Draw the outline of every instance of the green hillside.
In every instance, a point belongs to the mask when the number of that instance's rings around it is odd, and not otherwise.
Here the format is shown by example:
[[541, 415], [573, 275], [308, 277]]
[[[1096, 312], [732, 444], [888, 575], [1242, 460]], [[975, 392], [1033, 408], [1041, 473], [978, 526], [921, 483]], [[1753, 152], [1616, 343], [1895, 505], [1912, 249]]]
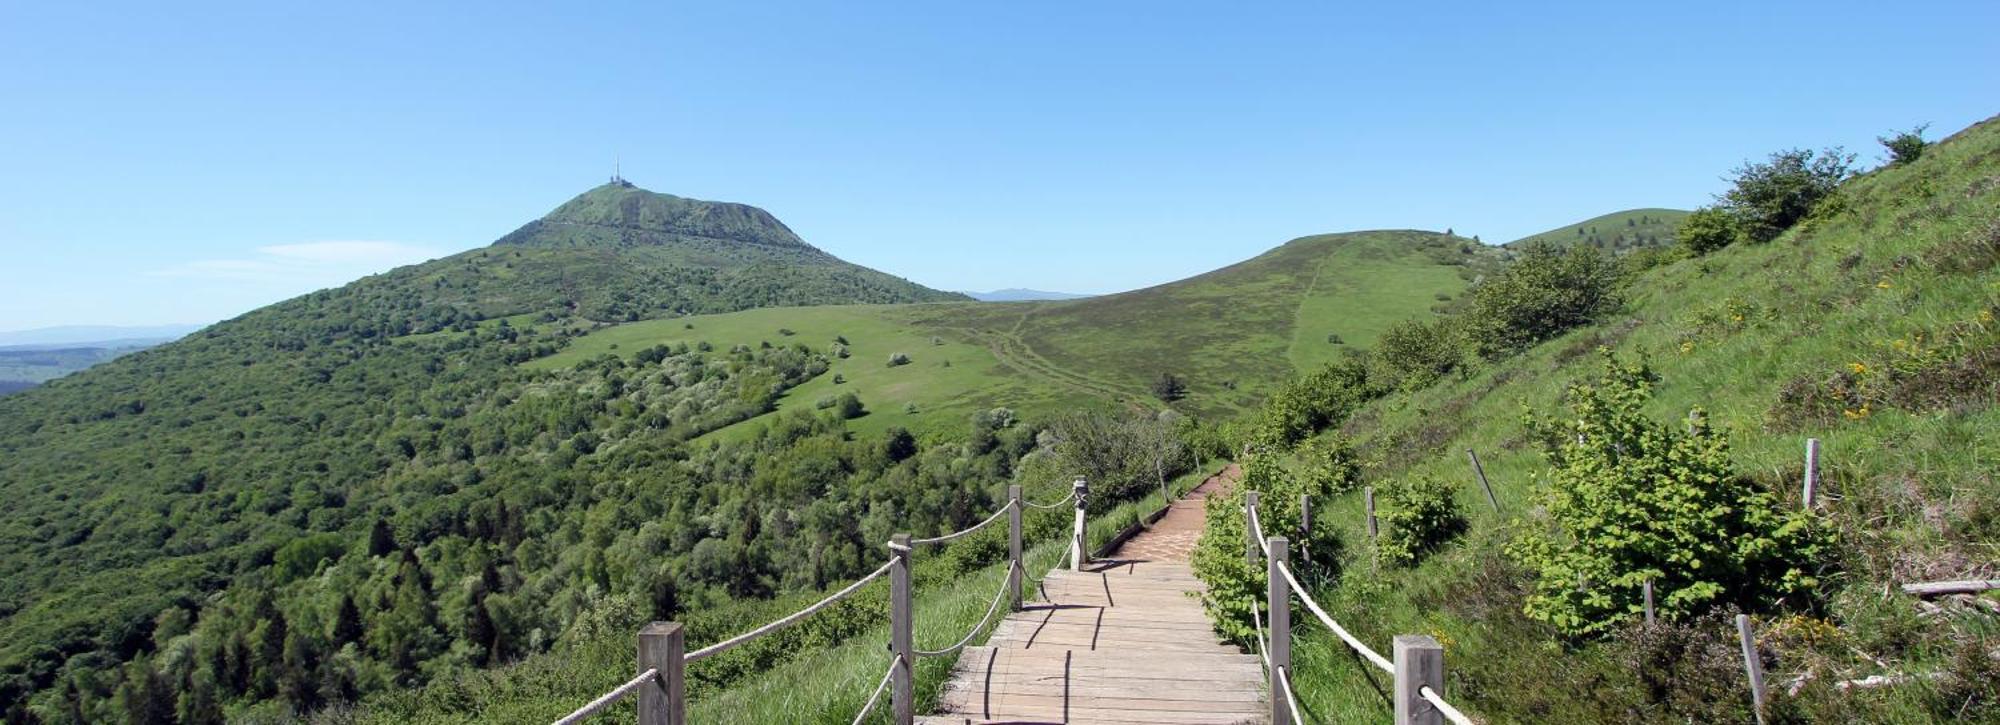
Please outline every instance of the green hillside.
[[[612, 183], [592, 190], [493, 245], [289, 300], [0, 400], [0, 610], [0, 709], [11, 722], [87, 722], [172, 716], [191, 723], [300, 712], [554, 646], [578, 618], [611, 608], [677, 610], [786, 591], [853, 574], [861, 514], [884, 505], [916, 525], [943, 526], [980, 500], [1022, 452], [1016, 430], [974, 456], [989, 466], [915, 487], [887, 485], [947, 466], [908, 439], [851, 440], [841, 431], [849, 406], [796, 417], [784, 437], [743, 443], [740, 460], [712, 450], [717, 466], [685, 466], [685, 440], [772, 409], [776, 396], [825, 372], [831, 354], [797, 345], [713, 350], [661, 349], [631, 362], [598, 360], [557, 370], [522, 367], [606, 322], [770, 306], [965, 300], [841, 261], [805, 244], [768, 214], [745, 206], [679, 199]], [[758, 518], [802, 519], [819, 518], [763, 533]]]
[[1618, 253], [1641, 248], [1669, 246], [1674, 243], [1674, 233], [1689, 211], [1659, 208], [1645, 208], [1614, 212], [1560, 227], [1509, 242], [1502, 246], [1517, 250], [1537, 241], [1561, 247], [1589, 245], [1608, 252]]
[[[1752, 721], [1731, 611], [1740, 605], [1752, 612], [1773, 690], [1772, 722], [1992, 722], [2000, 718], [1991, 651], [2000, 641], [1990, 595], [1973, 602], [1940, 601], [1937, 614], [1896, 588], [1910, 582], [1994, 577], [2000, 529], [2000, 245], [2000, 120], [1987, 120], [1929, 148], [1918, 162], [1871, 171], [1845, 183], [1806, 220], [1768, 244], [1745, 243], [1641, 272], [1625, 290], [1626, 305], [1600, 320], [1501, 360], [1474, 363], [1419, 391], [1389, 393], [1345, 417], [1341, 431], [1360, 460], [1360, 481], [1314, 511], [1347, 552], [1316, 598], [1357, 637], [1385, 651], [1396, 634], [1430, 633], [1446, 645], [1449, 699], [1485, 722]], [[1802, 560], [1817, 584], [1788, 596], [1725, 602], [1717, 614], [1677, 616], [1654, 628], [1638, 623], [1638, 580], [1619, 570], [1541, 580], [1516, 554], [1521, 541], [1551, 536], [1555, 465], [1545, 444], [1571, 455], [1640, 456], [1639, 439], [1616, 439], [1619, 447], [1546, 439], [1522, 423], [1523, 409], [1565, 420], [1564, 389], [1575, 382], [1603, 386], [1602, 346], [1626, 364], [1644, 363], [1656, 377], [1640, 411], [1663, 431], [1682, 431], [1691, 408], [1727, 442], [1726, 461], [1779, 511], [1799, 511], [1806, 438], [1824, 441], [1819, 515], [1803, 519], [1828, 542], [1817, 558]], [[1471, 527], [1410, 569], [1382, 560], [1363, 530], [1361, 483], [1385, 492], [1425, 479], [1445, 482]], [[1300, 692], [1313, 721], [1344, 722], [1386, 718], [1382, 678], [1314, 626], [1297, 649]], [[1615, 612], [1584, 621], [1606, 633], [1579, 637], [1525, 613], [1534, 595]], [[1328, 432], [1319, 442], [1266, 463], [1305, 477], [1335, 441]], [[1466, 450], [1477, 450], [1503, 511], [1492, 513], [1468, 466]], [[1891, 687], [1842, 691], [1834, 682], [1877, 675], [1917, 678]], [[1662, 582], [1728, 575], [1666, 566]], [[1384, 530], [1401, 526], [1394, 498], [1384, 496]], [[1640, 540], [1635, 532], [1613, 528], [1594, 541]], [[1650, 470], [1651, 464], [1630, 460], [1596, 472]], [[1659, 592], [1663, 608], [1678, 605], [1670, 583]], [[1240, 559], [1241, 543], [1224, 541], [1219, 552]]]
[[[1303, 237], [1236, 265], [1180, 281], [1132, 292], [1078, 300], [985, 304], [940, 304], [755, 310], [606, 327], [574, 340], [564, 352], [532, 364], [555, 368], [606, 353], [631, 354], [652, 344], [709, 344], [718, 348], [798, 343], [830, 351], [839, 337], [852, 356], [833, 360], [830, 372], [787, 393], [778, 407], [816, 404], [831, 395], [853, 392], [874, 412], [849, 424], [866, 432], [900, 426], [915, 430], [956, 429], [967, 414], [1002, 405], [1029, 416], [1094, 403], [1126, 401], [1159, 406], [1149, 387], [1164, 372], [1186, 381], [1188, 395], [1177, 407], [1212, 417], [1232, 414], [1252, 406], [1288, 376], [1368, 347], [1383, 330], [1404, 319], [1427, 317], [1499, 262], [1497, 252], [1470, 240], [1421, 231], [1377, 231]], [[761, 418], [719, 434], [739, 437], [761, 425]], [[895, 352], [909, 356], [909, 365], [887, 365]]]

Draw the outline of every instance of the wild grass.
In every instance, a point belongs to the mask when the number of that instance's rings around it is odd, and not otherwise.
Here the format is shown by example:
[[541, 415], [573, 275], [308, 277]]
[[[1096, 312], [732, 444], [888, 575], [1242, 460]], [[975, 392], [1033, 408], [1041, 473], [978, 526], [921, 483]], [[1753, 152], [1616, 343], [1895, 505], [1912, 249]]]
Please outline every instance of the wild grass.
[[[1348, 532], [1348, 576], [1316, 591], [1334, 617], [1386, 654], [1394, 634], [1430, 633], [1446, 644], [1449, 697], [1464, 709], [1493, 722], [1748, 718], [1748, 694], [1740, 685], [1702, 691], [1703, 683], [1741, 683], [1740, 669], [1695, 657], [1667, 691], [1700, 692], [1701, 713], [1646, 699], [1647, 671], [1630, 660], [1650, 635], [1635, 630], [1608, 641], [1566, 641], [1520, 614], [1522, 577], [1496, 550], [1538, 516], [1536, 495], [1548, 467], [1518, 422], [1524, 406], [1554, 412], [1563, 385], [1592, 374], [1598, 345], [1651, 365], [1662, 379], [1648, 410], [1658, 420], [1678, 420], [1696, 406], [1731, 436], [1736, 467], [1798, 506], [1806, 437], [1823, 440], [1821, 497], [1843, 552], [1824, 566], [1825, 592], [1815, 608], [1760, 617], [1774, 682], [1815, 673], [1797, 697], [1775, 694], [1778, 715], [1812, 720], [1906, 722], [1997, 718], [1992, 685], [1968, 670], [2000, 642], [1990, 615], [1916, 616], [1917, 604], [1893, 589], [1905, 581], [1994, 575], [2000, 555], [2000, 390], [1983, 354], [2000, 342], [2000, 272], [1980, 256], [2000, 218], [2000, 124], [1988, 122], [1936, 147], [1918, 164], [1870, 173], [1841, 190], [1843, 205], [1767, 244], [1740, 246], [1652, 270], [1634, 282], [1625, 313], [1460, 378], [1377, 402], [1355, 417], [1346, 431], [1361, 442], [1372, 480], [1429, 473], [1461, 482], [1460, 502], [1474, 521], [1471, 535], [1413, 570], [1393, 570], [1371, 563], [1358, 494], [1327, 503], [1319, 520]], [[1387, 681], [1350, 660], [1335, 639], [1314, 626], [1300, 644], [1299, 689], [1315, 719], [1345, 721], [1385, 717]], [[1781, 402], [1779, 391], [1796, 380], [1816, 385], [1845, 371], [1882, 382], [1830, 421], [1797, 419]], [[1878, 674], [1965, 673], [1869, 692], [1837, 693], [1826, 681]], [[1472, 476], [1465, 450], [1477, 449], [1503, 510], [1493, 514]], [[1821, 632], [1807, 642], [1785, 632]]]

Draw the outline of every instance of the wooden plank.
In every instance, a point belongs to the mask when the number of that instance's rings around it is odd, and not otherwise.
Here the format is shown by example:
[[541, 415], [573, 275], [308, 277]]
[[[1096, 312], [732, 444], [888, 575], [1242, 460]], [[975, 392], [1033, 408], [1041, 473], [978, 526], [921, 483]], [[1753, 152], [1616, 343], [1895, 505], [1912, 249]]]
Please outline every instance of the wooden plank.
[[1960, 593], [1976, 593], [2000, 588], [2000, 580], [1958, 580], [1933, 582], [1904, 584], [1901, 588], [1905, 593], [1926, 597]]

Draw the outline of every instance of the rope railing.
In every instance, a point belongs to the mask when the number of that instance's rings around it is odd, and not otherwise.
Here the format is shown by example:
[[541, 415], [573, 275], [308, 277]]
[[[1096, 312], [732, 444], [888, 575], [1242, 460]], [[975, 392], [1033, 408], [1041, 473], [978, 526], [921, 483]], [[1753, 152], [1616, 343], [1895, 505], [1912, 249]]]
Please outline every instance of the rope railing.
[[1287, 709], [1290, 715], [1291, 722], [1295, 725], [1302, 725], [1302, 718], [1296, 705], [1297, 701], [1294, 689], [1289, 677], [1290, 667], [1280, 667], [1277, 672], [1277, 676], [1280, 683], [1285, 700], [1290, 705]]
[[1278, 711], [1272, 718], [1299, 722], [1300, 716], [1290, 678], [1288, 647], [1275, 660], [1269, 652], [1276, 637], [1290, 637], [1289, 619], [1280, 617], [1276, 607], [1289, 607], [1289, 599], [1295, 595], [1314, 616], [1362, 658], [1397, 679], [1396, 723], [1427, 721], [1422, 714], [1427, 707], [1456, 725], [1477, 725], [1475, 721], [1446, 701], [1439, 690], [1442, 686], [1442, 648], [1429, 636], [1397, 636], [1394, 661], [1369, 647], [1340, 624], [1314, 599], [1290, 566], [1286, 551], [1273, 550], [1285, 543], [1285, 538], [1266, 539], [1263, 532], [1254, 491], [1246, 494], [1246, 533], [1255, 537], [1256, 545], [1247, 554], [1254, 563], [1260, 550], [1266, 562], [1269, 577], [1281, 577], [1285, 586], [1268, 582], [1273, 628], [1267, 639], [1258, 606], [1251, 607], [1261, 654], [1269, 674]]
[[882, 695], [886, 690], [897, 669], [905, 663], [899, 655], [891, 658], [890, 665], [875, 689], [852, 721], [852, 725], [859, 725], [870, 714]]
[[973, 533], [996, 521], [1011, 510], [1015, 504], [1011, 501], [1002, 506], [983, 521], [968, 528], [955, 532], [935, 537], [922, 539], [912, 539], [909, 544], [918, 545], [938, 544], [951, 541]]
[[1475, 721], [1445, 701], [1442, 696], [1429, 686], [1423, 686], [1418, 691], [1419, 696], [1428, 702], [1447, 718], [1457, 725], [1478, 725]]
[[[682, 654], [685, 635], [680, 623], [654, 622], [639, 631], [639, 665], [645, 673], [601, 696], [556, 723], [570, 725], [595, 715], [611, 705], [638, 692], [640, 725], [678, 725], [685, 722], [685, 669], [688, 664], [709, 658], [793, 625], [858, 592], [864, 585], [886, 576], [889, 580], [891, 665], [853, 722], [863, 722], [888, 691], [895, 722], [906, 725], [913, 721], [915, 702], [912, 665], [916, 658], [943, 656], [961, 651], [993, 624], [1003, 602], [1010, 601], [1016, 611], [1022, 606], [1023, 513], [1027, 508], [1050, 509], [1075, 504], [1076, 512], [1068, 548], [1072, 569], [1081, 565], [1086, 518], [1083, 505], [1088, 489], [1083, 478], [1077, 477], [1070, 494], [1051, 504], [1033, 504], [1022, 499], [1020, 486], [1010, 486], [1008, 501], [976, 525], [932, 538], [914, 539], [899, 533], [888, 544], [889, 560], [877, 569], [807, 607], [779, 619], [695, 651]], [[1004, 517], [1009, 518], [1008, 563], [1004, 581], [980, 619], [966, 635], [948, 647], [936, 651], [917, 650], [911, 641], [913, 624], [911, 561], [917, 546], [947, 543], [984, 529]], [[658, 690], [645, 689], [652, 682]]]
[[1010, 591], [1013, 573], [1019, 569], [1019, 562], [1010, 562], [1006, 577], [1003, 578], [1002, 585], [996, 592], [988, 609], [977, 624], [962, 638], [956, 643], [940, 650], [932, 651], [917, 650], [916, 654], [921, 657], [933, 657], [951, 654], [963, 648], [987, 626], [999, 609], [999, 605]]
[[1331, 617], [1304, 589], [1288, 565], [1281, 565], [1277, 568], [1291, 586], [1292, 590], [1316, 617], [1359, 654], [1386, 672], [1393, 674], [1395, 670], [1393, 662], [1363, 643]]
[[888, 573], [895, 562], [893, 560], [835, 593], [793, 614], [688, 654], [684, 661], [691, 663], [726, 651], [739, 645], [787, 627], [858, 591], [865, 584]]
[[660, 674], [657, 669], [648, 669], [627, 682], [589, 702], [566, 716], [556, 721], [556, 725], [574, 725], [590, 718], [635, 692], [642, 686], [653, 683]]
[[1031, 508], [1042, 509], [1053, 509], [1069, 505], [1074, 501], [1075, 497], [1074, 491], [1061, 499], [1047, 504], [1039, 504], [1025, 500], [1021, 501], [1022, 504]]

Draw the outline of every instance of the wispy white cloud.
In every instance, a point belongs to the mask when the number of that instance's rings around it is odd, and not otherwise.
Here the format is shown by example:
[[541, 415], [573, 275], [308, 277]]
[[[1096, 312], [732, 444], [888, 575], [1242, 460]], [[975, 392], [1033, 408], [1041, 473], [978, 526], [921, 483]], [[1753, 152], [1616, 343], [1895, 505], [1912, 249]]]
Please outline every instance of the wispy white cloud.
[[254, 283], [297, 289], [301, 291], [344, 283], [365, 275], [442, 256], [442, 251], [426, 246], [384, 241], [331, 240], [257, 247], [242, 257], [198, 260], [174, 265], [152, 272], [157, 276]]

